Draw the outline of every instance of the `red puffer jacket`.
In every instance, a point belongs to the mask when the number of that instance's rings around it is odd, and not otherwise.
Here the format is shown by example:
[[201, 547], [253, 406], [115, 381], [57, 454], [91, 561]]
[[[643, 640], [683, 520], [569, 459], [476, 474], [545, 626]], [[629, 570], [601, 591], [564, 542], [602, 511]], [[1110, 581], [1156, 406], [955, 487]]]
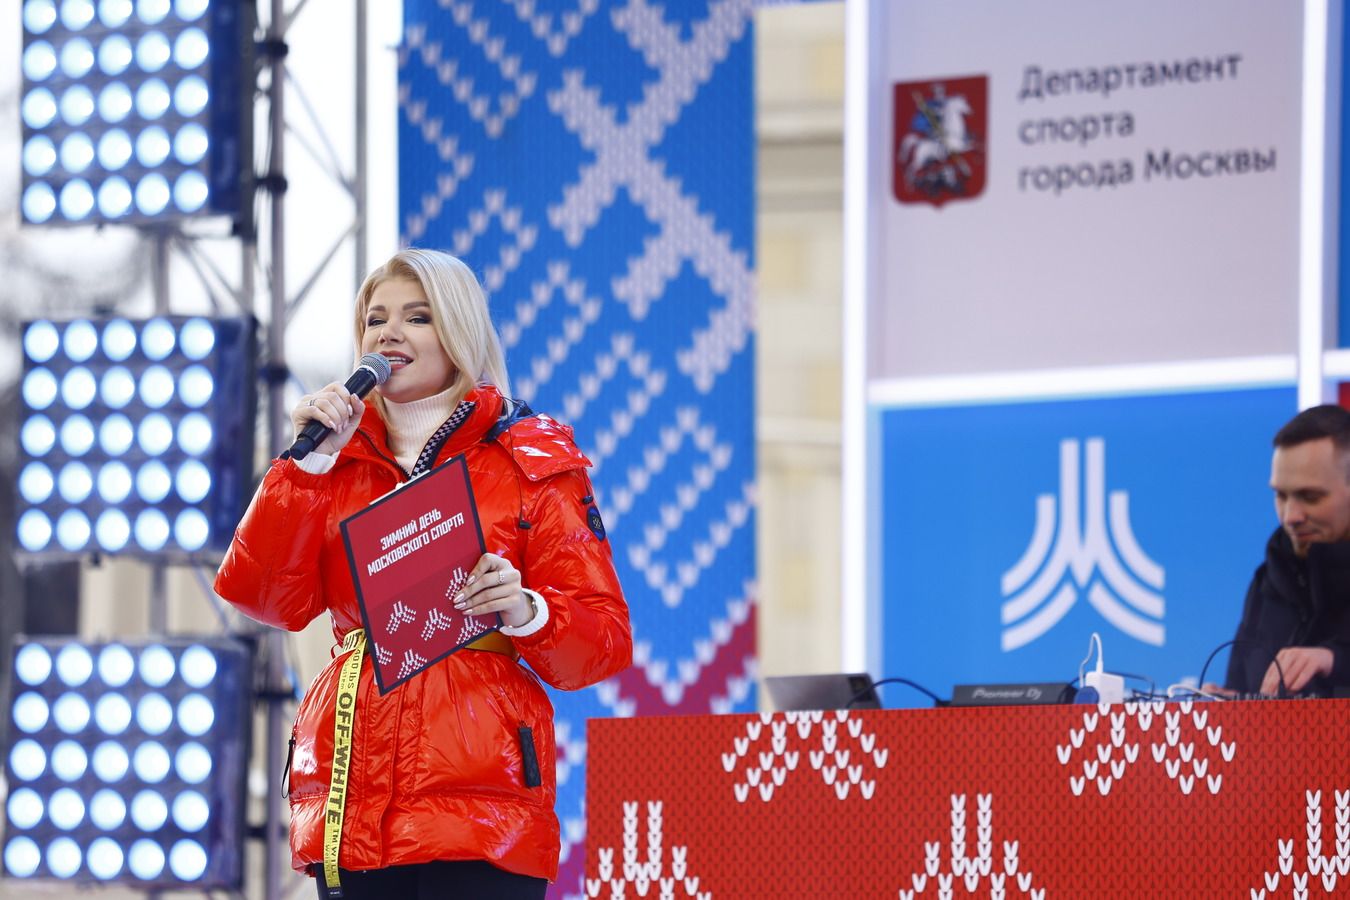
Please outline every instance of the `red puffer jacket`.
[[[460, 650], [381, 697], [368, 664], [362, 664], [340, 856], [342, 867], [357, 870], [440, 860], [486, 859], [511, 872], [555, 879], [560, 843], [555, 803], [555, 748], [551, 704], [538, 678], [560, 689], [579, 689], [617, 673], [631, 663], [631, 628], [602, 524], [593, 515], [587, 460], [573, 442], [571, 430], [542, 415], [520, 419], [496, 437], [487, 437], [503, 412], [498, 391], [482, 386], [469, 395], [476, 408], [439, 451], [437, 463], [465, 454], [487, 549], [504, 553], [549, 606], [549, 620], [539, 632], [510, 639], [529, 669], [500, 652]], [[218, 593], [250, 616], [270, 625], [298, 631], [327, 610], [337, 639], [362, 625], [338, 523], [407, 479], [386, 445], [385, 425], [372, 404], [331, 472], [311, 475], [287, 461], [275, 460], [237, 530], [214, 583]], [[291, 844], [296, 870], [323, 861], [323, 828], [334, 744], [334, 709], [338, 673], [347, 654], [339, 654], [313, 681], [298, 709], [290, 774]], [[532, 728], [543, 784], [526, 787], [520, 725]]]

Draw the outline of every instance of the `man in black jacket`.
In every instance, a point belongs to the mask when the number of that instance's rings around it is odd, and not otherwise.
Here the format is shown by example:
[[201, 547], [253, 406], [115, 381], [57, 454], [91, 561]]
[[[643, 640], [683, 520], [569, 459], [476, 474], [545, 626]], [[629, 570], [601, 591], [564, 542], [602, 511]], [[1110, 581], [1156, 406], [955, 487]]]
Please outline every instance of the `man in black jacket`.
[[1350, 686], [1350, 411], [1329, 404], [1304, 410], [1283, 426], [1274, 438], [1271, 483], [1280, 524], [1267, 543], [1265, 562], [1257, 569], [1249, 587], [1226, 678], [1226, 687], [1238, 692], [1267, 694], [1305, 692], [1325, 696]]

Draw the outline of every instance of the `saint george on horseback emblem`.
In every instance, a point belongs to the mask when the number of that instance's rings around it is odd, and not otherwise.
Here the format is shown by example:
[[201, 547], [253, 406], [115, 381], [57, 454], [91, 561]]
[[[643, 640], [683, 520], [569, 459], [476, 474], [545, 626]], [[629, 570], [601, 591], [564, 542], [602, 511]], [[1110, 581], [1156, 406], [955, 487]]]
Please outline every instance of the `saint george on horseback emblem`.
[[892, 152], [893, 192], [900, 203], [927, 203], [939, 207], [949, 201], [975, 198], [983, 191], [986, 179], [986, 153], [988, 76], [972, 76], [917, 82], [897, 83], [894, 87], [894, 138]]

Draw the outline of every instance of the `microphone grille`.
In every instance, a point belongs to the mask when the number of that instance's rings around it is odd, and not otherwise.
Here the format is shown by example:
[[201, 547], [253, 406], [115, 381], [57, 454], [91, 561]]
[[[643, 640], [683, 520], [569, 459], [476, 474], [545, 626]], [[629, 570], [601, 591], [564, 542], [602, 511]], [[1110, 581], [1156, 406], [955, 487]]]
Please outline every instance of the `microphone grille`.
[[392, 368], [388, 358], [378, 353], [364, 354], [360, 361], [360, 366], [369, 368], [374, 375], [377, 386], [385, 383], [391, 374]]

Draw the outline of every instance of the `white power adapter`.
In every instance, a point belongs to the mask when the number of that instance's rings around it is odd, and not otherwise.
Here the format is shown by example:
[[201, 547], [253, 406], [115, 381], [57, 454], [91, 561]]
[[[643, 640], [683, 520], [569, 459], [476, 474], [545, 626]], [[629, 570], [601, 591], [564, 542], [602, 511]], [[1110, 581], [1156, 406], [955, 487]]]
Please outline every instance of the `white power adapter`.
[[1124, 702], [1124, 680], [1121, 676], [1104, 672], [1099, 667], [1097, 670], [1089, 672], [1085, 675], [1084, 682], [1085, 686], [1093, 688], [1097, 691], [1100, 703], [1117, 704]]
[[1097, 644], [1097, 659], [1095, 669], [1084, 674], [1082, 678], [1082, 683], [1085, 688], [1091, 688], [1096, 691], [1100, 702], [1111, 704], [1123, 703], [1125, 698], [1124, 677], [1104, 671], [1104, 661], [1100, 636], [1094, 632], [1091, 640]]

